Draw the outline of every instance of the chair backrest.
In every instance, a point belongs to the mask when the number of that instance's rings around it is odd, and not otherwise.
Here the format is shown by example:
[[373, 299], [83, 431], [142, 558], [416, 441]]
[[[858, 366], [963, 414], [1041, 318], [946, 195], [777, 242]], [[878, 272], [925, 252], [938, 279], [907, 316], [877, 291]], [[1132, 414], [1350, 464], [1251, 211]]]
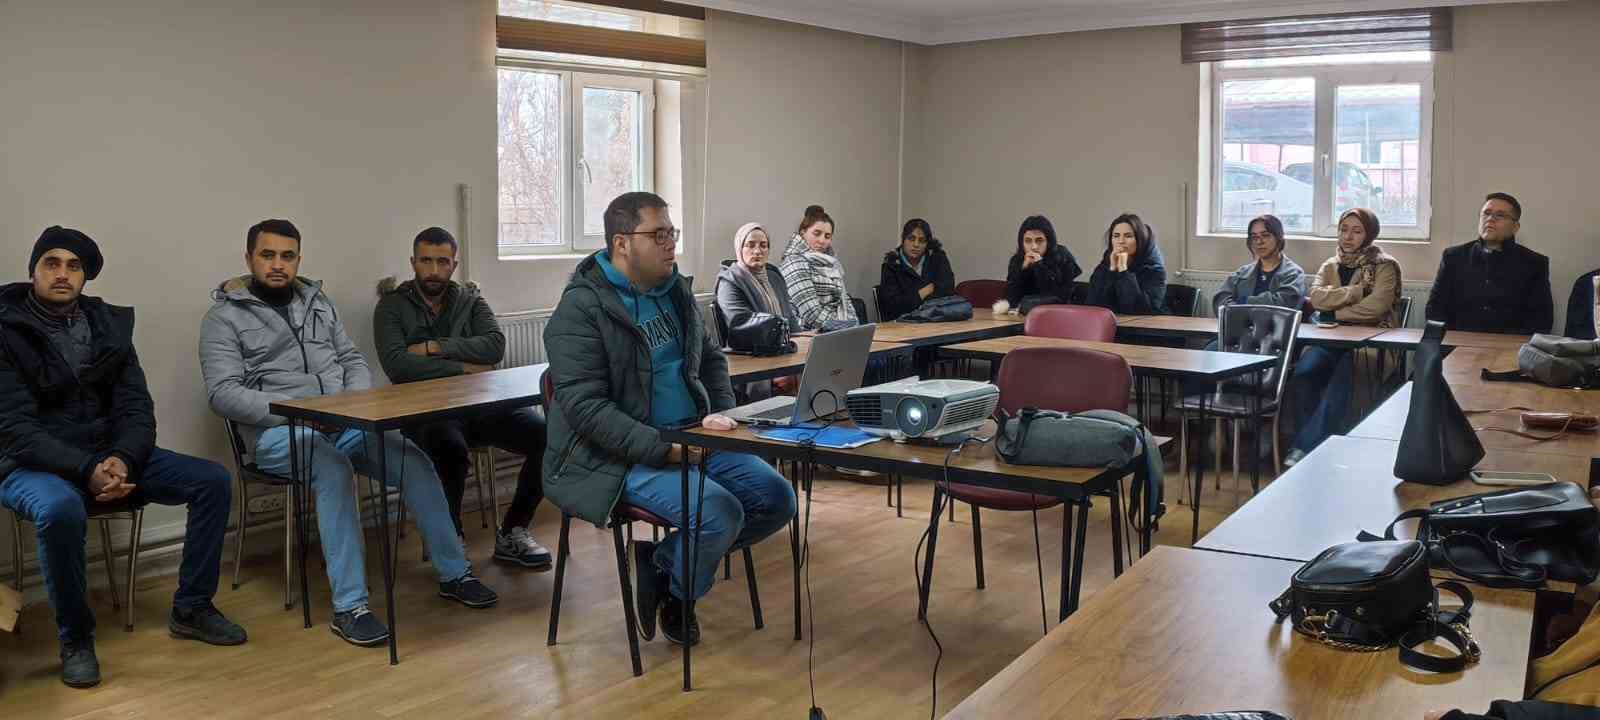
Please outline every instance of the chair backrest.
[[1273, 398], [1281, 399], [1301, 319], [1301, 312], [1297, 309], [1266, 305], [1231, 304], [1221, 308], [1218, 323], [1218, 351], [1274, 356], [1279, 360], [1262, 381]]
[[1006, 284], [1004, 280], [990, 279], [966, 280], [956, 285], [955, 293], [968, 300], [975, 308], [980, 310], [990, 308], [996, 303], [1006, 297]]
[[1100, 351], [1076, 348], [1035, 347], [1017, 349], [1007, 353], [1001, 363], [996, 383], [1000, 391], [998, 409], [1014, 415], [1025, 407], [1071, 412], [1099, 409], [1126, 411], [1132, 379], [1131, 369], [1125, 359], [1117, 355]]
[[866, 324], [870, 321], [867, 312], [866, 302], [862, 298], [856, 297], [851, 297], [852, 307], [860, 324]]
[[887, 318], [884, 313], [885, 306], [882, 293], [882, 285], [875, 285], [873, 289], [874, 312], [881, 323], [894, 318]]
[[1192, 317], [1198, 316], [1199, 294], [1197, 287], [1180, 284], [1168, 284], [1166, 288], [1166, 309], [1169, 314], [1177, 316]]
[[1110, 342], [1114, 340], [1117, 326], [1114, 314], [1106, 308], [1076, 305], [1044, 305], [1032, 309], [1025, 318], [1024, 331], [1025, 335], [1103, 342]]
[[1080, 281], [1073, 281], [1067, 300], [1068, 303], [1081, 305], [1087, 302], [1089, 292], [1090, 288], [1089, 283]]
[[711, 306], [715, 329], [717, 334], [716, 338], [720, 346], [726, 349], [728, 346], [729, 328], [727, 319], [719, 304], [713, 299]]
[[547, 413], [549, 409], [553, 404], [555, 399], [553, 379], [553, 372], [548, 366], [540, 378], [540, 386], [542, 401]]
[[1400, 296], [1398, 300], [1396, 311], [1397, 319], [1397, 327], [1407, 327], [1409, 323], [1409, 317], [1411, 312], [1413, 299], [1407, 296]]
[[230, 446], [236, 469], [244, 481], [264, 482], [270, 484], [281, 484], [289, 482], [288, 477], [268, 473], [262, 470], [249, 459], [249, 452], [246, 448], [238, 427], [237, 423], [228, 419], [224, 419], [225, 430], [230, 442]]

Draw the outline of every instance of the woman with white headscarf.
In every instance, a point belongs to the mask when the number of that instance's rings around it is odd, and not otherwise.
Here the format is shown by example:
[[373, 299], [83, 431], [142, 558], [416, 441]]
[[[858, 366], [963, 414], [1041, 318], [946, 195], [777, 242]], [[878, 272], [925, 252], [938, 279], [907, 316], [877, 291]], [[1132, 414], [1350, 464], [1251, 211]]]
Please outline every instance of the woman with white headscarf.
[[[722, 328], [729, 329], [741, 326], [759, 312], [784, 318], [791, 331], [798, 331], [800, 326], [782, 274], [778, 268], [768, 263], [771, 249], [770, 239], [761, 224], [752, 222], [741, 226], [734, 235], [734, 259], [725, 263], [717, 278], [714, 295], [714, 310], [721, 319]], [[794, 386], [793, 378], [779, 378], [772, 383], [766, 382], [749, 383], [742, 388], [747, 399], [758, 399], [772, 395], [775, 384], [778, 393]], [[728, 346], [728, 337], [723, 337], [723, 345]]]

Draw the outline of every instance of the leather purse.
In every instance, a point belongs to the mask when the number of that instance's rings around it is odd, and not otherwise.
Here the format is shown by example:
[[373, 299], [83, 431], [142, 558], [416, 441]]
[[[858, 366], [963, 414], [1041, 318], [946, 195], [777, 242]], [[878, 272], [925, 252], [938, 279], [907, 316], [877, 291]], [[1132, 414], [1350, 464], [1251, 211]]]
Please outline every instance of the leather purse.
[[[1386, 528], [1384, 539], [1393, 541], [1395, 524], [1414, 518], [1421, 520], [1416, 537], [1428, 546], [1429, 562], [1435, 569], [1448, 570], [1468, 580], [1491, 587], [1538, 588], [1548, 580], [1588, 584], [1600, 574], [1600, 512], [1577, 484], [1560, 482], [1465, 496], [1433, 503], [1429, 508], [1404, 512]], [[1379, 540], [1377, 536], [1362, 532], [1358, 539]]]
[[1416, 362], [1410, 406], [1400, 441], [1393, 472], [1401, 480], [1432, 485], [1445, 485], [1455, 482], [1483, 458], [1485, 451], [1474, 430], [1443, 377], [1440, 344], [1445, 331], [1443, 323], [1430, 320], [1415, 353]]
[[1600, 417], [1592, 414], [1575, 412], [1551, 412], [1525, 411], [1520, 415], [1523, 426], [1530, 429], [1559, 431], [1590, 432], [1600, 429]]
[[[1461, 583], [1443, 582], [1437, 587], [1458, 595], [1464, 603], [1458, 611], [1439, 611], [1437, 592], [1428, 573], [1427, 551], [1421, 542], [1407, 540], [1345, 543], [1329, 548], [1294, 572], [1289, 589], [1268, 605], [1279, 621], [1291, 619], [1297, 632], [1329, 646], [1347, 650], [1375, 652], [1399, 645], [1399, 660], [1408, 666], [1432, 672], [1458, 672], [1482, 655], [1467, 626], [1474, 597]], [[1438, 637], [1455, 646], [1459, 654], [1454, 657], [1438, 657], [1414, 650]]]
[[742, 323], [729, 329], [728, 346], [734, 353], [758, 356], [770, 356], [797, 352], [797, 345], [789, 339], [789, 327], [784, 318], [768, 313], [754, 313]]

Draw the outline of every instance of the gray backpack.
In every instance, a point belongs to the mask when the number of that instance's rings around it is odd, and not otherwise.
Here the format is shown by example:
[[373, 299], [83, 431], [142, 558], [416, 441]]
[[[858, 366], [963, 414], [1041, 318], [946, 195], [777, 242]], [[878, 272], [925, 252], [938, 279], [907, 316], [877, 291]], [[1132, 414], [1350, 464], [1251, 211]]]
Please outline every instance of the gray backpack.
[[1536, 334], [1520, 348], [1518, 355], [1519, 373], [1523, 376], [1545, 385], [1567, 388], [1583, 388], [1600, 387], [1600, 341], [1576, 339], [1553, 335]]
[[1090, 410], [1075, 414], [1031, 408], [1024, 408], [1015, 418], [1001, 413], [999, 429], [994, 441], [996, 453], [1009, 464], [1052, 466], [1108, 468], [1132, 466], [1134, 474], [1128, 511], [1135, 528], [1143, 529], [1145, 520], [1136, 509], [1143, 505], [1149, 519], [1159, 518], [1166, 510], [1162, 503], [1163, 463], [1156, 437], [1135, 418], [1114, 410]]

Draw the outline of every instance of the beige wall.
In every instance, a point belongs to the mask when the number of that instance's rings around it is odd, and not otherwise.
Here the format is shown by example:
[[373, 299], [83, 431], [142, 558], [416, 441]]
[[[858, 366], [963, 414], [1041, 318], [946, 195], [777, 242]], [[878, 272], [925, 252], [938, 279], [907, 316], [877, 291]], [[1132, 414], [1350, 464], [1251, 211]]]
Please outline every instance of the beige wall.
[[[1241, 241], [1199, 237], [1185, 246], [1179, 228], [1192, 228], [1192, 188], [1198, 172], [1199, 69], [1178, 61], [1179, 31], [1171, 26], [1048, 36], [923, 48], [914, 53], [913, 106], [927, 112], [908, 133], [907, 214], [926, 214], [950, 250], [958, 277], [1003, 277], [1019, 219], [1032, 211], [1047, 213], [1087, 271], [1100, 257], [1105, 223], [1122, 210], [1136, 211], [1155, 224], [1170, 267], [1179, 267], [1187, 251], [1189, 269], [1230, 270], [1246, 260]], [[1436, 61], [1432, 243], [1389, 243], [1409, 280], [1431, 280], [1443, 247], [1473, 239], [1482, 195], [1495, 189], [1515, 193], [1525, 205], [1522, 239], [1551, 258], [1558, 315], [1563, 314], [1566, 294], [1575, 276], [1600, 264], [1600, 204], [1595, 201], [1592, 176], [1600, 161], [1594, 130], [1600, 111], [1600, 83], [1593, 78], [1600, 59], [1600, 1], [1456, 7], [1455, 49]], [[1289, 253], [1308, 266], [1332, 253], [1330, 241], [1293, 242]]]
[[[136, 339], [156, 401], [161, 445], [230, 463], [219, 423], [206, 406], [196, 352], [197, 327], [219, 280], [244, 272], [243, 243], [247, 225], [266, 217], [291, 217], [305, 234], [303, 274], [324, 280], [353, 337], [370, 359], [374, 283], [379, 276], [408, 272], [409, 237], [435, 223], [468, 237], [467, 268], [500, 312], [551, 307], [575, 264], [568, 260], [499, 262], [494, 251], [496, 166], [493, 2], [424, 0], [258, 3], [235, 0], [198, 5], [171, 0], [132, 4], [17, 0], [0, 4], [0, 89], [7, 125], [0, 137], [0, 232], [13, 278], [22, 279], [33, 239], [49, 223], [79, 227], [101, 242], [108, 268], [88, 292], [139, 309]], [[733, 229], [751, 217], [770, 223], [783, 240], [807, 202], [825, 203], [840, 222], [840, 244], [849, 267], [877, 269], [873, 254], [892, 241], [895, 218], [899, 43], [733, 15], [713, 14], [707, 26], [713, 78], [684, 84], [681, 102], [684, 178], [676, 218], [689, 237], [681, 264], [709, 292], [718, 260], [730, 254]], [[147, 519], [147, 539], [169, 539], [181, 530], [182, 512], [157, 509]], [[463, 229], [457, 186], [471, 187], [471, 222]], [[0, 534], [0, 558], [9, 559], [9, 534]], [[707, 153], [707, 122], [718, 140]]]

